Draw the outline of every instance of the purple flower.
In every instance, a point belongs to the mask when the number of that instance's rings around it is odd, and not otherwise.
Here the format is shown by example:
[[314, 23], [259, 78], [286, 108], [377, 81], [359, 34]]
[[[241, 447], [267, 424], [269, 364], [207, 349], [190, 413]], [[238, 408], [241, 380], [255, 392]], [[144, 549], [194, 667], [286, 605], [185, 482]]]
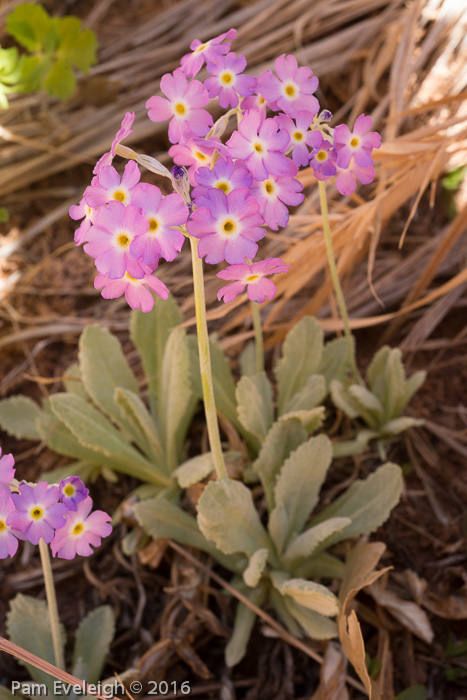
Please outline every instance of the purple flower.
[[336, 154], [332, 146], [331, 142], [323, 139], [319, 145], [315, 148], [313, 150], [311, 155], [310, 164], [314, 172], [315, 177], [319, 180], [324, 180], [328, 179], [336, 174]]
[[15, 505], [8, 489], [0, 489], [0, 559], [4, 559], [8, 556], [12, 557], [16, 552], [18, 547], [18, 543], [17, 539], [13, 533], [11, 526], [6, 523], [11, 513], [15, 512]]
[[206, 256], [206, 263], [215, 264], [225, 260], [230, 263], [242, 263], [247, 258], [254, 258], [258, 248], [256, 242], [265, 236], [265, 230], [260, 226], [265, 222], [259, 211], [259, 205], [253, 197], [249, 196], [249, 189], [243, 188], [234, 190], [227, 195], [220, 189], [214, 188], [209, 190], [199, 201], [200, 208], [193, 213], [187, 224], [187, 231], [194, 237], [200, 239], [198, 247], [199, 258]]
[[362, 114], [356, 119], [353, 132], [345, 125], [339, 125], [335, 127], [334, 134], [334, 145], [337, 151], [337, 163], [340, 168], [348, 168], [352, 157], [357, 165], [363, 167], [371, 167], [373, 164], [371, 153], [374, 148], [380, 148], [381, 144], [381, 135], [377, 132], [370, 132], [372, 121], [372, 117]]
[[307, 146], [314, 148], [320, 144], [322, 137], [319, 131], [308, 131], [314, 117], [312, 113], [303, 110], [298, 112], [295, 123], [291, 118], [284, 114], [279, 114], [275, 118], [280, 127], [286, 130], [289, 135], [289, 147], [292, 146], [292, 159], [295, 165], [299, 167], [308, 165], [310, 156]]
[[284, 264], [282, 260], [277, 258], [267, 258], [269, 259], [248, 264], [247, 263], [232, 265], [217, 273], [218, 277], [224, 280], [236, 280], [231, 283], [221, 288], [218, 293], [218, 301], [222, 299], [227, 303], [233, 301], [237, 295], [242, 293], [246, 285], [248, 298], [252, 301], [260, 303], [264, 302], [266, 299], [271, 300], [275, 295], [277, 290], [275, 285], [272, 281], [267, 279], [265, 275], [275, 274], [285, 272], [290, 269], [290, 265]]
[[195, 179], [198, 184], [192, 191], [193, 198], [196, 199], [200, 196], [205, 194], [211, 188], [217, 188], [222, 190], [227, 194], [235, 189], [242, 188], [248, 188], [252, 185], [253, 179], [252, 175], [246, 168], [236, 164], [230, 159], [225, 159], [220, 156], [212, 169], [205, 167], [199, 168], [195, 175]]
[[188, 209], [180, 195], [175, 192], [163, 197], [159, 188], [147, 183], [143, 183], [135, 191], [132, 197], [132, 205], [139, 207], [148, 222], [149, 228], [136, 236], [130, 245], [130, 253], [135, 258], [140, 258], [144, 264], [154, 264], [161, 257], [168, 261], [174, 260], [182, 248], [184, 241], [184, 234], [172, 227], [184, 224], [188, 216]]
[[[192, 53], [184, 55], [181, 60], [182, 69], [187, 77], [194, 77], [202, 67], [205, 61], [216, 62], [219, 58], [228, 53], [230, 46], [229, 40], [236, 39], [236, 29], [230, 29], [229, 31], [218, 36], [206, 42], [202, 43], [199, 39], [195, 39], [190, 46]], [[226, 39], [228, 41], [224, 44], [221, 43]]]
[[103, 167], [111, 165], [115, 153], [116, 145], [130, 134], [133, 133], [132, 127], [135, 117], [135, 113], [127, 112], [121, 123], [121, 127], [117, 132], [112, 142], [111, 148], [110, 152], [106, 153], [99, 159], [94, 168], [93, 173], [98, 175]]
[[114, 200], [121, 202], [126, 205], [130, 202], [132, 192], [139, 182], [141, 175], [137, 162], [129, 161], [125, 166], [124, 172], [121, 177], [113, 166], [107, 166], [102, 168], [97, 178], [91, 186], [87, 187], [84, 193], [84, 200], [90, 207], [95, 208]]
[[284, 227], [288, 224], [289, 214], [287, 206], [295, 206], [303, 202], [304, 196], [301, 192], [303, 188], [302, 184], [292, 176], [297, 173], [297, 168], [291, 162], [290, 175], [275, 176], [271, 175], [268, 179], [254, 183], [251, 189], [251, 193], [259, 203], [261, 212], [268, 226], [273, 230], [278, 230], [279, 227]]
[[132, 309], [141, 309], [142, 313], [151, 311], [154, 305], [154, 297], [150, 290], [164, 300], [168, 298], [169, 291], [163, 282], [156, 277], [149, 266], [142, 265], [143, 276], [139, 279], [131, 277], [127, 272], [121, 279], [114, 279], [102, 274], [97, 275], [93, 285], [97, 289], [102, 289], [102, 297], [108, 299], [114, 299], [124, 295], [127, 302]]
[[162, 92], [166, 95], [168, 99], [158, 96], [153, 96], [146, 102], [149, 118], [155, 122], [162, 122], [170, 119], [168, 134], [171, 143], [177, 143], [184, 139], [188, 138], [193, 134], [200, 136], [205, 136], [213, 124], [212, 116], [203, 107], [207, 105], [209, 101], [208, 92], [199, 81], [193, 80], [188, 84], [187, 78], [181, 69], [176, 69], [173, 75], [168, 73], [163, 76], [160, 83]]
[[70, 512], [63, 527], [57, 532], [50, 545], [54, 557], [58, 555], [58, 557], [70, 560], [77, 555], [88, 556], [93, 553], [92, 547], [100, 546], [102, 538], [110, 535], [112, 528], [109, 522], [112, 518], [106, 513], [99, 510], [90, 513], [92, 506], [92, 500], [89, 496], [79, 503], [75, 512]]
[[319, 110], [319, 102], [313, 94], [318, 86], [318, 80], [313, 74], [312, 70], [306, 67], [299, 67], [294, 56], [284, 54], [276, 59], [274, 64], [277, 77], [270, 71], [263, 72], [258, 79], [258, 91], [266, 100], [273, 109], [281, 110], [294, 118], [301, 109], [311, 112], [314, 116]]
[[373, 166], [363, 167], [352, 161], [347, 169], [343, 169], [337, 168], [339, 172], [335, 183], [336, 187], [341, 194], [345, 196], [348, 196], [354, 192], [356, 188], [356, 182], [357, 180], [363, 184], [369, 184], [374, 180], [375, 172]]
[[239, 124], [239, 131], [235, 131], [227, 143], [230, 156], [235, 159], [242, 159], [256, 180], [265, 180], [269, 174], [280, 175], [288, 172], [290, 162], [284, 154], [284, 150], [287, 146], [289, 139], [287, 132], [280, 129], [274, 118], [263, 119], [258, 111], [249, 110]]
[[133, 277], [140, 278], [144, 275], [140, 262], [135, 260], [130, 253], [130, 245], [136, 236], [146, 232], [150, 225], [139, 208], [131, 205], [125, 207], [120, 201], [112, 201], [105, 207], [101, 207], [97, 213], [94, 224], [88, 232], [88, 242], [84, 247], [85, 252], [96, 260], [96, 266], [99, 272], [113, 279], [122, 278], [126, 271]]
[[[14, 466], [15, 462], [12, 454], [10, 453], [0, 457], [0, 484], [8, 485], [13, 478], [15, 474], [15, 470]], [[2, 454], [2, 450], [0, 447], [0, 455]]]
[[77, 505], [89, 495], [89, 491], [83, 482], [79, 477], [72, 475], [60, 481], [59, 492], [61, 502], [67, 506], [70, 511], [77, 511]]
[[254, 110], [258, 111], [263, 119], [266, 118], [267, 108], [267, 104], [265, 99], [260, 94], [256, 94], [245, 98], [241, 101], [241, 108], [244, 113], [250, 110]]
[[220, 106], [227, 110], [229, 106], [233, 108], [237, 106], [239, 101], [238, 95], [245, 96], [250, 96], [254, 93], [256, 85], [256, 78], [245, 75], [240, 75], [246, 68], [247, 62], [245, 56], [237, 56], [234, 52], [226, 54], [227, 56], [218, 58], [215, 63], [207, 63], [207, 70], [213, 77], [207, 79], [204, 84], [208, 90], [210, 99], [218, 96]]
[[[78, 205], [72, 205], [69, 210], [69, 216], [74, 220], [78, 220], [83, 219], [78, 229], [75, 230], [74, 239], [77, 246], [82, 244], [87, 241], [87, 234], [93, 222], [97, 210], [89, 206], [83, 196]], [[92, 179], [97, 181], [97, 178]]]
[[33, 486], [22, 482], [19, 487], [20, 494], [11, 494], [16, 510], [11, 512], [8, 516], [6, 524], [18, 531], [18, 536], [28, 540], [36, 546], [41, 538], [48, 544], [54, 536], [54, 530], [61, 528], [65, 525], [65, 518], [69, 512], [67, 506], [59, 502], [59, 489], [55, 486], [49, 486], [44, 480]]
[[196, 185], [195, 175], [199, 168], [204, 166], [211, 167], [213, 159], [215, 148], [212, 147], [202, 139], [191, 139], [183, 143], [171, 146], [168, 152], [176, 164], [181, 165], [188, 166], [189, 179], [192, 186]]

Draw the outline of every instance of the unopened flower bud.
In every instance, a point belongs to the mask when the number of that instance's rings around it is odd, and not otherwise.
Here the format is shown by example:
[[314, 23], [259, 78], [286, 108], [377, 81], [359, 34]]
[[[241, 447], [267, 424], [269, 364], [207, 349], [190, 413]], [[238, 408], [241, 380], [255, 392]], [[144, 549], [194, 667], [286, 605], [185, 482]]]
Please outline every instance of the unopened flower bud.
[[325, 109], [323, 110], [322, 110], [319, 116], [320, 121], [329, 121], [331, 120], [333, 115], [332, 114], [329, 110]]
[[190, 206], [191, 202], [190, 189], [189, 177], [187, 169], [180, 165], [174, 165], [171, 171], [172, 186], [175, 192], [181, 195], [186, 205]]

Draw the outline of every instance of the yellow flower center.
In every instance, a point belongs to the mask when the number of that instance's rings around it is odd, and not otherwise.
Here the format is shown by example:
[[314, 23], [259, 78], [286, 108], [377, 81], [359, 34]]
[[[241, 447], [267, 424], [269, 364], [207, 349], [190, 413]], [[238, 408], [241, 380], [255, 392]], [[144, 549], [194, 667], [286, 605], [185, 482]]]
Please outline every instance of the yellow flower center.
[[224, 233], [230, 234], [234, 232], [235, 228], [235, 223], [230, 220], [226, 220], [223, 225], [223, 229]]
[[233, 75], [230, 73], [226, 72], [222, 74], [221, 75], [221, 82], [227, 85], [231, 83], [233, 80]]
[[255, 151], [259, 153], [263, 152], [263, 148], [261, 144], [259, 143], [255, 143], [254, 146]]
[[294, 85], [290, 84], [285, 87], [285, 94], [289, 97], [294, 97], [296, 93], [296, 89]]
[[209, 42], [202, 44], [195, 49], [195, 52], [198, 53], [202, 51], [208, 46]]
[[261, 105], [265, 103], [265, 99], [261, 96], [259, 94], [258, 99], [258, 103]]
[[261, 275], [252, 275], [248, 277], [246, 281], [249, 283], [256, 281], [260, 276]]
[[71, 484], [67, 484], [64, 489], [64, 494], [69, 497], [72, 497], [75, 493], [75, 489], [73, 485]]
[[268, 194], [272, 194], [274, 190], [274, 186], [273, 185], [270, 181], [266, 181], [265, 184], [265, 189]]
[[125, 273], [125, 277], [131, 281], [135, 282], [140, 281], [133, 277], [127, 272]]
[[149, 222], [149, 232], [153, 233], [154, 232], [158, 229], [159, 225], [159, 222], [155, 219], [150, 219]]
[[30, 512], [31, 517], [37, 520], [43, 517], [43, 510], [41, 507], [35, 506]]
[[174, 108], [176, 113], [180, 115], [184, 115], [186, 112], [186, 108], [184, 104], [182, 103], [177, 103]]
[[2, 520], [0, 520], [0, 532], [6, 529], [6, 523]]
[[224, 181], [223, 181], [216, 183], [216, 188], [223, 190], [227, 195], [229, 193], [231, 188], [230, 187], [229, 183]]
[[359, 140], [357, 137], [353, 137], [350, 142], [350, 146], [354, 148], [358, 146], [359, 144]]
[[72, 531], [73, 535], [77, 535], [81, 534], [84, 528], [82, 523], [77, 523], [74, 527]]
[[120, 234], [118, 237], [117, 241], [120, 246], [123, 247], [127, 247], [130, 241], [129, 237], [125, 234]]
[[113, 199], [119, 201], [123, 203], [126, 199], [126, 195], [124, 191], [120, 190], [116, 190], [113, 195]]
[[207, 160], [207, 156], [199, 151], [196, 151], [194, 155], [200, 160], [202, 161], [206, 161]]
[[326, 151], [320, 150], [316, 155], [317, 160], [321, 161], [325, 161], [327, 159], [327, 155]]
[[303, 133], [298, 131], [297, 131], [292, 134], [294, 141], [302, 141], [304, 137]]

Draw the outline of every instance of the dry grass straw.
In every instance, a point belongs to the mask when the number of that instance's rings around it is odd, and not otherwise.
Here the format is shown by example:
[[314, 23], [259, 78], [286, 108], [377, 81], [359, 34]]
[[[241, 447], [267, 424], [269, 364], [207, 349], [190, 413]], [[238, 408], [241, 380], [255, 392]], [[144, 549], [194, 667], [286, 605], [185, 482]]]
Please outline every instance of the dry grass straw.
[[[353, 327], [370, 326], [423, 306], [465, 283], [466, 277], [458, 262], [466, 223], [465, 210], [443, 231], [426, 231], [419, 245], [410, 247], [410, 253], [399, 252], [392, 238], [397, 230], [401, 245], [410, 243], [412, 221], [423, 193], [437, 182], [441, 173], [467, 160], [467, 132], [465, 43], [467, 8], [453, 0], [417, 0], [408, 6], [400, 0], [290, 0], [213, 3], [207, 0], [182, 0], [172, 3], [143, 4], [143, 15], [131, 28], [125, 15], [118, 21], [118, 0], [99, 0], [84, 22], [97, 31], [101, 45], [98, 64], [81, 83], [77, 97], [61, 105], [36, 94], [16, 98], [0, 117], [0, 151], [4, 168], [0, 169], [0, 188], [6, 205], [42, 179], [73, 168], [80, 162], [92, 164], [108, 147], [125, 111], [136, 111], [136, 132], [127, 143], [151, 137], [159, 149], [167, 125], [151, 123], [146, 117], [145, 101], [157, 91], [161, 74], [174, 69], [193, 37], [207, 38], [235, 26], [239, 30], [235, 50], [247, 56], [252, 74], [271, 66], [275, 55], [293, 52], [300, 63], [311, 66], [320, 79], [322, 105], [338, 104], [334, 120], [352, 123], [360, 112], [370, 113], [383, 136], [383, 146], [376, 156], [377, 184], [345, 200], [329, 187], [332, 234], [342, 279], [346, 282]], [[269, 235], [260, 250], [261, 257], [280, 255], [294, 269], [279, 279], [277, 300], [263, 311], [265, 326], [280, 335], [303, 314], [331, 315], [324, 325], [331, 331], [341, 327], [334, 313], [330, 287], [314, 177], [310, 169], [300, 175], [308, 195], [285, 232]], [[242, 297], [233, 305], [215, 306], [210, 318], [230, 317], [221, 328], [224, 332], [249, 326], [249, 310]], [[183, 256], [171, 266], [162, 268], [161, 275], [165, 282], [191, 274]], [[207, 300], [214, 301], [219, 281], [211, 274], [207, 287]], [[434, 294], [427, 291], [440, 273], [450, 278]], [[393, 314], [381, 314], [381, 305], [403, 308]], [[190, 317], [193, 311], [192, 298], [185, 299], [184, 309]], [[33, 224], [33, 235], [42, 230], [40, 221]], [[0, 11], [1, 16], [17, 2], [13, 2]], [[62, 215], [63, 203], [51, 217]]]

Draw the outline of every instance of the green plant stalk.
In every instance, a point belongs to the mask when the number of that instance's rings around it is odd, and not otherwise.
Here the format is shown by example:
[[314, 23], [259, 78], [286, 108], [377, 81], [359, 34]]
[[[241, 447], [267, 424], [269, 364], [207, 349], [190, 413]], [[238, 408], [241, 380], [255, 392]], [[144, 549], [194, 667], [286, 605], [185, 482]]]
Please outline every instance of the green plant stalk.
[[348, 354], [352, 372], [357, 383], [363, 384], [356, 362], [354, 347], [349, 322], [347, 310], [343, 293], [339, 278], [337, 267], [333, 250], [329, 221], [327, 201], [325, 185], [324, 181], [318, 181], [319, 193], [324, 235], [330, 273], [340, 313], [344, 328], [344, 334], [347, 342]]
[[191, 247], [195, 308], [201, 379], [207, 427], [210, 446], [218, 479], [223, 479], [228, 477], [223, 455], [216, 409], [213, 385], [209, 341], [206, 313], [203, 266], [203, 262], [198, 255], [198, 240], [189, 235]]
[[256, 373], [261, 374], [264, 370], [264, 351], [263, 336], [260, 312], [260, 307], [258, 302], [251, 301], [251, 307], [253, 324], [255, 343]]
[[39, 548], [44, 578], [47, 602], [55, 659], [55, 665], [62, 670], [65, 670], [65, 665], [61, 638], [60, 625], [56, 595], [54, 584], [48, 545], [47, 545], [42, 538], [39, 541]]

